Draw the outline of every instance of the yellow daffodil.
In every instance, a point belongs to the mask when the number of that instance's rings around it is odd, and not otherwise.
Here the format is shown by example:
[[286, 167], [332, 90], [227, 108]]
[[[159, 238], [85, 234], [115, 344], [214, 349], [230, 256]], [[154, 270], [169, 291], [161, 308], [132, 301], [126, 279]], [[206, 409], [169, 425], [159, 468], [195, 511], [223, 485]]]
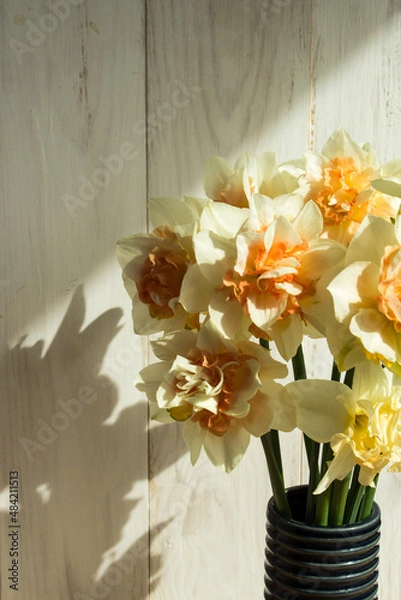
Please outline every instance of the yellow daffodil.
[[337, 274], [328, 286], [328, 290], [332, 297], [335, 317], [343, 326], [336, 331], [334, 327], [327, 328], [328, 341], [338, 364], [340, 370], [348, 369], [367, 359], [382, 362], [396, 373], [400, 373], [401, 353], [401, 222], [399, 217], [394, 225], [376, 216], [368, 216], [364, 220], [348, 249], [345, 260], [345, 268]]
[[240, 461], [250, 441], [250, 435], [261, 436], [272, 427], [288, 431], [295, 427], [293, 412], [280, 403], [282, 386], [272, 380], [277, 377], [284, 377], [287, 372], [286, 366], [272, 359], [268, 351], [253, 342], [245, 341], [235, 344], [224, 338], [208, 323], [198, 331], [180, 331], [166, 336], [152, 343], [155, 354], [162, 361], [142, 369], [137, 382], [137, 387], [146, 393], [151, 404], [152, 418], [165, 422], [169, 420], [184, 421], [183, 437], [190, 450], [193, 464], [197, 461], [202, 447], [213, 464], [230, 472]]
[[286, 386], [284, 401], [295, 408], [297, 426], [312, 439], [318, 442], [330, 442], [334, 457], [315, 491], [316, 495], [322, 493], [336, 479], [343, 480], [357, 464], [360, 468], [359, 481], [363, 485], [372, 486], [375, 476], [384, 468], [390, 465], [389, 471], [401, 472], [401, 381], [386, 369], [372, 363], [356, 367], [352, 391], [348, 386], [337, 382], [318, 380], [305, 380], [293, 382]]
[[363, 219], [368, 214], [374, 214], [389, 219], [397, 214], [399, 201], [386, 194], [380, 192], [372, 186], [372, 181], [376, 180], [389, 170], [385, 167], [381, 167], [371, 147], [367, 144], [361, 146], [356, 143], [347, 132], [340, 128], [329, 138], [321, 154], [309, 151], [305, 153], [305, 174], [300, 177], [300, 185], [305, 194], [305, 202], [312, 200], [317, 204], [324, 218], [324, 235], [348, 246]]

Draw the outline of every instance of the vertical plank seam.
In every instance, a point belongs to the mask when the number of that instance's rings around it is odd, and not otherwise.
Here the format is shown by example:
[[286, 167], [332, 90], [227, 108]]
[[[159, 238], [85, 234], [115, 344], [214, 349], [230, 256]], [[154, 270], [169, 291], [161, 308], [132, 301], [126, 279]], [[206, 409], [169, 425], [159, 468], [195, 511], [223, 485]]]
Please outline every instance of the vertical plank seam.
[[309, 44], [309, 79], [308, 120], [309, 120], [308, 127], [308, 140], [309, 150], [315, 150], [316, 142], [316, 132], [315, 128], [316, 108], [315, 102], [316, 96], [315, 73], [315, 59], [313, 55], [314, 51], [314, 0], [311, 0], [310, 7], [310, 21]]
[[[148, 45], [149, 38], [148, 33], [148, 1], [144, 0], [143, 8], [144, 12], [144, 84], [145, 134], [145, 181], [146, 215], [146, 231], [149, 231], [149, 213], [148, 206], [149, 184], [149, 149], [148, 118], [149, 98], [148, 89], [149, 75], [148, 71], [149, 65], [148, 54], [149, 50]], [[151, 466], [150, 461], [150, 439], [149, 420], [150, 416], [149, 409], [149, 403], [147, 403], [146, 418], [147, 446], [147, 534], [148, 548], [147, 547], [148, 556], [147, 558], [148, 572], [147, 588], [149, 600], [151, 596], [151, 525], [150, 478], [151, 474], [150, 469]], [[149, 338], [147, 340], [145, 362], [149, 364], [150, 353]]]

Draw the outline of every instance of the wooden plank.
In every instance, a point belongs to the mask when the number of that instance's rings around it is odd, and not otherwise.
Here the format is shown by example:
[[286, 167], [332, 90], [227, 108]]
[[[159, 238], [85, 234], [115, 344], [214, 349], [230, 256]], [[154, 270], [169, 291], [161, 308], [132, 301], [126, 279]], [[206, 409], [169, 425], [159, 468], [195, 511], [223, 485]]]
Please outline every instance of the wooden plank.
[[2, 450], [0, 492], [2, 599], [15, 598], [7, 576], [10, 565], [8, 529], [8, 472], [19, 471], [19, 597], [40, 600], [122, 599], [147, 597], [148, 581], [147, 488], [147, 408], [133, 388], [131, 379], [144, 360], [143, 340], [133, 337], [129, 301], [122, 286], [114, 246], [120, 236], [146, 228], [145, 138], [137, 132], [145, 117], [144, 1], [72, 0], [39, 1], [15, 0], [1, 2], [1, 76], [4, 87], [0, 105], [2, 129], [1, 278], [1, 428]]
[[[313, 93], [313, 118], [312, 129], [314, 145], [319, 152], [328, 136], [341, 124], [357, 142], [370, 142], [376, 150], [383, 163], [401, 156], [399, 141], [401, 133], [401, 108], [399, 100], [401, 81], [399, 66], [400, 49], [401, 8], [398, 2], [383, 1], [379, 3], [372, 0], [341, 0], [335, 3], [326, 0], [314, 3], [312, 43]], [[379, 480], [378, 501], [382, 510], [383, 522], [380, 561], [380, 600], [392, 600], [397, 596], [400, 585], [400, 568], [394, 568], [394, 557], [399, 557], [399, 543], [401, 532], [401, 519], [397, 499], [400, 488], [400, 479], [398, 475], [383, 473]]]
[[[281, 161], [297, 156], [308, 146], [309, 48], [310, 3], [262, 2], [249, 1], [244, 3], [202, 1], [154, 0], [148, 4], [148, 117], [153, 117], [154, 124], [149, 123], [149, 196], [203, 195], [203, 167], [209, 155], [220, 154], [233, 162], [244, 151], [259, 153], [266, 150], [276, 150]], [[180, 427], [163, 425], [151, 430], [150, 446], [151, 486], [151, 523], [154, 529], [161, 523], [166, 526], [152, 545], [163, 560], [151, 563], [152, 571], [160, 577], [159, 585], [152, 591], [152, 600], [260, 598], [263, 592], [264, 511], [270, 491], [260, 442], [255, 439], [241, 464], [229, 476], [218, 471], [203, 458], [193, 469], [181, 438]], [[300, 474], [300, 456], [289, 443], [286, 453], [289, 483], [298, 482]], [[179, 98], [183, 105], [170, 110], [171, 118], [163, 120], [164, 106], [173, 105], [178, 89], [183, 90]]]

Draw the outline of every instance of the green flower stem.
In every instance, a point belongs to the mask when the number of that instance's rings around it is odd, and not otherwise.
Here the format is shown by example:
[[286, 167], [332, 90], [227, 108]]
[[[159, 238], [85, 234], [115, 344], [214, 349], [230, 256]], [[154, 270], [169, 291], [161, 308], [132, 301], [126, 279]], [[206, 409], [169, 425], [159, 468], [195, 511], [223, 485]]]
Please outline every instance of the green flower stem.
[[328, 486], [330, 487], [327, 489], [317, 497], [316, 507], [315, 522], [316, 525], [326, 526], [328, 525], [330, 504], [332, 490], [332, 486]]
[[329, 524], [335, 526], [342, 525], [344, 521], [344, 516], [346, 505], [349, 487], [350, 477], [351, 479], [351, 472], [342, 480], [335, 480], [331, 485], [333, 486], [331, 502], [329, 516]]
[[327, 442], [323, 444], [321, 460], [320, 474], [321, 478], [326, 472], [328, 468], [328, 462], [332, 460], [334, 455], [334, 454], [331, 447], [330, 442]]
[[[304, 434], [303, 437], [306, 451], [309, 469], [309, 481], [307, 497], [306, 518], [307, 522], [312, 522], [314, 517], [315, 505], [315, 497], [313, 496], [313, 492], [317, 485], [320, 477], [319, 462], [320, 444], [311, 439]], [[292, 363], [294, 378], [296, 380], [307, 379], [304, 355], [302, 345], [300, 344], [295, 355], [292, 359]]]
[[339, 383], [341, 376], [341, 374], [334, 360], [333, 362], [331, 376], [331, 380], [334, 381], [338, 381]]
[[277, 511], [284, 517], [291, 518], [292, 516], [285, 489], [284, 479], [282, 469], [280, 468], [281, 460], [280, 453], [276, 452], [279, 447], [279, 443], [278, 432], [275, 430], [271, 430], [263, 435], [261, 439], [268, 467], [269, 474]]
[[377, 474], [374, 479], [375, 487], [367, 486], [365, 492], [360, 508], [358, 516], [358, 520], [362, 520], [369, 517], [371, 513], [377, 487], [378, 480], [379, 478], [379, 474]]
[[352, 388], [353, 381], [354, 375], [354, 368], [351, 369], [347, 371], [344, 379], [344, 383], [349, 387]]
[[[329, 511], [331, 499], [332, 486], [329, 486], [329, 488], [317, 496], [315, 523], [318, 525], [328, 525]], [[332, 460], [333, 454], [330, 443], [329, 442], [322, 444], [322, 451], [320, 473], [320, 477], [321, 479], [328, 469], [328, 461]]]
[[359, 510], [365, 493], [365, 486], [358, 484], [358, 486], [353, 504], [351, 508], [350, 514], [348, 520], [348, 524], [352, 524], [356, 522], [358, 519], [357, 520]]
[[[292, 514], [285, 491], [285, 487], [282, 462], [279, 435], [278, 430], [271, 430], [263, 435], [261, 439], [267, 463], [270, 480], [277, 510], [284, 517], [291, 518]], [[260, 345], [267, 350], [270, 350], [269, 341], [261, 338], [259, 340]]]
[[307, 379], [304, 356], [303, 351], [302, 345], [300, 345], [297, 350], [296, 354], [292, 359], [293, 372], [295, 380]]
[[319, 459], [320, 449], [320, 444], [315, 442], [304, 436], [305, 445], [311, 442], [309, 470], [310, 468], [309, 477], [309, 482], [307, 494], [307, 499], [305, 519], [308, 524], [314, 522], [317, 499], [313, 494], [313, 492], [316, 488], [320, 479]]
[[351, 484], [348, 495], [347, 502], [345, 517], [345, 523], [349, 523], [349, 519], [354, 505], [357, 497], [358, 490], [360, 485], [358, 481], [359, 477], [360, 470], [360, 466], [358, 464], [354, 467]]

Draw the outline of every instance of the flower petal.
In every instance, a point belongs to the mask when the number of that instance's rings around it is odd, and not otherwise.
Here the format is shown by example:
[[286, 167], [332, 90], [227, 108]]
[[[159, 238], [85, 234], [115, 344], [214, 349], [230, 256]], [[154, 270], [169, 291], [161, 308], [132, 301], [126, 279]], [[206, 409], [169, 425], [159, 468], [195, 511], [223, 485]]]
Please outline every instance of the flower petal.
[[335, 434], [345, 430], [351, 419], [344, 404], [344, 398], [350, 395], [351, 391], [346, 385], [334, 381], [314, 380], [300, 380], [291, 382], [285, 386], [286, 401], [294, 406], [296, 413], [296, 421], [297, 427], [313, 440], [322, 443], [328, 442]]

